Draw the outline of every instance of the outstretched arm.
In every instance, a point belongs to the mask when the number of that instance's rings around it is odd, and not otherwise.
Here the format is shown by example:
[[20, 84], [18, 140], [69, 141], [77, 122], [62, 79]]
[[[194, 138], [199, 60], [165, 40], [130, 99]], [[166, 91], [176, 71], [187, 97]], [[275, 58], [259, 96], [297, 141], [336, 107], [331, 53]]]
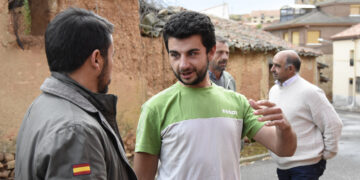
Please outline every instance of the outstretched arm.
[[158, 160], [158, 156], [153, 155], [146, 153], [141, 152], [137, 152], [135, 153], [134, 162], [134, 170], [137, 176], [138, 180], [154, 180], [157, 170]]
[[292, 156], [295, 152], [297, 145], [297, 140], [295, 132], [292, 130], [291, 126], [282, 112], [280, 108], [275, 106], [275, 104], [270, 102], [266, 100], [261, 100], [256, 102], [252, 100], [249, 100], [250, 105], [256, 110], [253, 114], [259, 115], [263, 115], [258, 120], [263, 122], [267, 121], [265, 125], [260, 129], [254, 137], [255, 140], [262, 144], [276, 154], [281, 157]]

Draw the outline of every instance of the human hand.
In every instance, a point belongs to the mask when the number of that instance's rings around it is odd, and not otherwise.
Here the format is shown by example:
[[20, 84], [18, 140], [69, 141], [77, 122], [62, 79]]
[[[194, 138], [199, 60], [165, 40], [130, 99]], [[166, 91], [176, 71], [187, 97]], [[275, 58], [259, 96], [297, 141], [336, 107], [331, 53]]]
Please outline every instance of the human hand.
[[255, 109], [254, 114], [257, 115], [263, 115], [257, 119], [262, 122], [266, 122], [265, 126], [275, 126], [283, 130], [283, 129], [287, 129], [291, 126], [290, 125], [285, 116], [282, 112], [281, 108], [277, 107], [276, 104], [273, 103], [267, 100], [260, 100], [256, 102], [250, 98], [249, 102], [251, 106]]

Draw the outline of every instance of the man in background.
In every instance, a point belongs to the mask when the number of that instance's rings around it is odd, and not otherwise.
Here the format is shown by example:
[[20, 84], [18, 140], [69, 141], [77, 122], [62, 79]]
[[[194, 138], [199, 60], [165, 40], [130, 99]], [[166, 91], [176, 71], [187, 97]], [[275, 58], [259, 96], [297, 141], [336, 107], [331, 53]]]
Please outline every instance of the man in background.
[[45, 35], [45, 47], [48, 64], [52, 75], [45, 80], [41, 87], [42, 93], [32, 104], [28, 110], [21, 125], [17, 139], [16, 156], [15, 178], [19, 180], [32, 179], [99, 179], [103, 180], [124, 179], [137, 179], [126, 158], [116, 121], [116, 108], [117, 96], [106, 94], [110, 83], [113, 62], [114, 46], [112, 37], [113, 25], [105, 19], [89, 11], [75, 8], [70, 8], [60, 13], [49, 23]]
[[301, 179], [314, 180], [319, 178], [323, 173], [326, 167], [326, 160], [335, 156], [338, 150], [338, 142], [341, 135], [342, 123], [334, 109], [327, 99], [324, 93], [321, 89], [305, 80], [298, 74], [301, 66], [301, 62], [300, 58], [296, 52], [292, 50], [279, 51], [274, 57], [271, 71], [276, 81], [269, 93], [269, 100], [275, 103], [281, 108], [297, 135], [297, 148], [295, 154], [291, 157], [280, 157], [271, 152], [272, 157], [276, 161], [278, 166], [277, 172], [279, 180]]
[[229, 89], [235, 91], [236, 91], [236, 84], [234, 79], [229, 73], [225, 71], [229, 57], [229, 47], [227, 43], [228, 43], [226, 39], [220, 36], [216, 36], [216, 51], [214, 57], [210, 62], [209, 69], [209, 74], [210, 80], [216, 84], [216, 85], [224, 87], [225, 89]]

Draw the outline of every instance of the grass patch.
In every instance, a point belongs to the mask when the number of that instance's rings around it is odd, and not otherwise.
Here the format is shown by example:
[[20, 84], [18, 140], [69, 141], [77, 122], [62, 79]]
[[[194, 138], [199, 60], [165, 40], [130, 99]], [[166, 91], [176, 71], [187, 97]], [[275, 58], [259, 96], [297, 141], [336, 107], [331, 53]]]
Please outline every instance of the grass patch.
[[245, 143], [244, 149], [241, 152], [241, 157], [248, 157], [261, 154], [268, 153], [267, 147], [266, 149], [263, 145], [262, 145], [256, 142], [252, 143]]

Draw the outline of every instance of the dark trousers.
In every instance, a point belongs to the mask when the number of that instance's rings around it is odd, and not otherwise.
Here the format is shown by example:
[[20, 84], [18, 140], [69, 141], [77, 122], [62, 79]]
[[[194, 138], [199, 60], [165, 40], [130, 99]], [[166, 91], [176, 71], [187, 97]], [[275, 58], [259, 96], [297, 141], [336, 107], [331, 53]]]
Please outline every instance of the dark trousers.
[[277, 172], [279, 180], [318, 180], [321, 175], [323, 175], [323, 173], [326, 168], [326, 160], [321, 160], [317, 163], [312, 165], [302, 166], [292, 168], [284, 170], [278, 169], [277, 168]]

